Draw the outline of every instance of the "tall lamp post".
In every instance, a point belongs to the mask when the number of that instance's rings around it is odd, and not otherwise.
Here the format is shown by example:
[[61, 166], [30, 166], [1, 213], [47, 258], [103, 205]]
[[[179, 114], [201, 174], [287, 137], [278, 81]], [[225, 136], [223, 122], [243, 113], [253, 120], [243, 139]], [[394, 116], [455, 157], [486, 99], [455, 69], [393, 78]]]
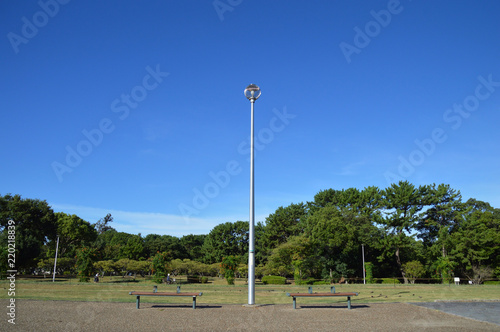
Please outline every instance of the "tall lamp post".
[[254, 222], [254, 104], [261, 94], [260, 88], [254, 84], [250, 84], [244, 91], [245, 97], [251, 101], [251, 139], [250, 174], [250, 199], [249, 232], [249, 249], [248, 272], [248, 305], [255, 305], [255, 245]]

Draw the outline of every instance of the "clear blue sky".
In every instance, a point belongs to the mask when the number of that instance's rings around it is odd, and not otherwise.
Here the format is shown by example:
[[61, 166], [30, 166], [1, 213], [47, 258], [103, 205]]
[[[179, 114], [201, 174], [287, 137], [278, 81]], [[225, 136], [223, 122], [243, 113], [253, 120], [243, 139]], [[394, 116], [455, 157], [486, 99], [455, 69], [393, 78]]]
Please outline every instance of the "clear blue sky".
[[229, 221], [248, 220], [250, 104], [242, 92], [250, 82], [261, 86], [262, 95], [255, 105], [255, 129], [258, 150], [255, 161], [256, 221], [262, 221], [279, 207], [312, 200], [319, 190], [374, 186], [384, 188], [402, 178], [419, 184], [445, 183], [460, 191], [465, 199], [473, 197], [500, 207], [500, 26], [498, 1], [251, 1], [247, 0], [187, 1], [8, 1], [0, 3], [1, 54], [0, 109], [2, 113], [0, 179], [0, 195], [9, 193], [46, 200], [55, 210], [78, 215], [91, 223], [111, 212], [116, 230], [137, 234], [207, 234], [217, 224]]

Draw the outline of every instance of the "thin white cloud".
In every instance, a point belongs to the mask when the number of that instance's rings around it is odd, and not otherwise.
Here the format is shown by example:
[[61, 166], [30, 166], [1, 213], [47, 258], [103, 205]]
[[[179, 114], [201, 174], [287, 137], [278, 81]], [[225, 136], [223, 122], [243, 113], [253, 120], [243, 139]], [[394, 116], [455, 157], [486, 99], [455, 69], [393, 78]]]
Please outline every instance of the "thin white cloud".
[[51, 204], [54, 211], [77, 215], [81, 218], [91, 223], [94, 223], [105, 216], [109, 213], [113, 216], [113, 222], [111, 226], [119, 231], [135, 234], [141, 233], [141, 235], [154, 234], [178, 236], [179, 237], [190, 234], [208, 234], [216, 225], [229, 221], [233, 222], [240, 219], [224, 218], [184, 218], [183, 216], [148, 212], [136, 212], [116, 210], [111, 210], [99, 208], [81, 206], [58, 204]]
[[359, 172], [360, 167], [366, 164], [366, 161], [362, 160], [364, 161], [361, 161], [349, 164], [343, 167], [342, 167], [340, 172], [336, 172], [335, 175], [344, 176], [349, 176], [358, 174]]

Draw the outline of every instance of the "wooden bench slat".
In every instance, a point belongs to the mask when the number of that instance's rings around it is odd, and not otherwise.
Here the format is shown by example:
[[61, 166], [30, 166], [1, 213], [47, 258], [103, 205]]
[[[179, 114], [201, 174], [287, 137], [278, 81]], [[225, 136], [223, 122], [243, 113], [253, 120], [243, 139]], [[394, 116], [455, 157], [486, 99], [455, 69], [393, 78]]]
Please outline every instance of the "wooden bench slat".
[[143, 296], [164, 296], [185, 297], [192, 297], [193, 303], [192, 307], [196, 310], [196, 299], [198, 296], [202, 296], [202, 292], [198, 293], [194, 293], [184, 292], [185, 293], [177, 292], [148, 292], [132, 291], [128, 294], [136, 296], [136, 308], [139, 309], [140, 305], [140, 297]]
[[130, 292], [129, 295], [152, 296], [202, 296], [203, 293], [185, 293], [187, 292], [181, 293], [159, 292], [140, 292], [132, 291], [134, 292]]
[[288, 296], [293, 298], [293, 308], [296, 309], [296, 298], [299, 297], [339, 297], [339, 296], [343, 297], [347, 297], [348, 310], [349, 309], [351, 309], [351, 296], [358, 296], [358, 293], [350, 292], [339, 293], [335, 293], [329, 292], [331, 293], [287, 293], [287, 297]]
[[299, 297], [319, 297], [338, 296], [356, 296], [359, 294], [357, 293], [289, 293], [289, 296], [288, 293], [287, 294], [288, 296]]

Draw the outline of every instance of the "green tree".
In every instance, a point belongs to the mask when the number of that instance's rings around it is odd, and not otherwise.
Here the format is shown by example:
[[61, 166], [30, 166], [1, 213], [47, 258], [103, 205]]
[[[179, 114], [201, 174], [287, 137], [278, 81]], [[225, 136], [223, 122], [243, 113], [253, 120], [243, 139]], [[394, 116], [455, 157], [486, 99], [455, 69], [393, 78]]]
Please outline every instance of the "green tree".
[[144, 260], [144, 242], [140, 234], [136, 235], [133, 235], [129, 237], [126, 244], [120, 248], [120, 258], [126, 258], [132, 260]]
[[110, 229], [98, 235], [92, 246], [96, 248], [100, 251], [102, 259], [105, 260], [112, 260], [114, 261], [118, 259], [120, 245], [111, 245], [111, 241], [117, 232], [115, 229]]
[[292, 237], [286, 242], [273, 249], [271, 254], [265, 267], [266, 273], [283, 276], [294, 275], [299, 279], [305, 279], [314, 275], [317, 271], [317, 260], [314, 254], [314, 248], [310, 239], [303, 235]]
[[146, 261], [143, 261], [131, 260], [129, 265], [128, 266], [129, 271], [134, 273], [134, 278], [136, 278], [138, 272], [142, 276], [144, 277], [146, 273], [150, 270], [150, 262]]
[[443, 257], [443, 256], [439, 257], [436, 261], [435, 260], [431, 266], [431, 270], [435, 271], [435, 275], [436, 277], [441, 279], [443, 284], [445, 284], [451, 282], [451, 279], [454, 274], [453, 271], [454, 267], [458, 264], [455, 262], [451, 260], [449, 255], [448, 255]]
[[[314, 196], [314, 201], [309, 203], [311, 212], [315, 213], [314, 212], [329, 205], [331, 205], [341, 208], [339, 207], [345, 206], [343, 190], [336, 190], [331, 188], [329, 189], [323, 190], [318, 193]], [[356, 190], [358, 189], [353, 189]]]
[[148, 234], [144, 239], [144, 243], [145, 255], [149, 257], [153, 257], [157, 252], [163, 252], [168, 251], [173, 258], [174, 259], [181, 259], [190, 258], [186, 248], [184, 247], [179, 238], [172, 236], [168, 235]]
[[191, 235], [186, 235], [180, 238], [180, 245], [188, 255], [189, 259], [197, 261], [201, 261], [203, 256], [202, 251], [202, 247], [206, 237], [206, 235], [197, 235], [189, 234]]
[[163, 283], [164, 278], [166, 278], [169, 268], [169, 261], [171, 260], [171, 256], [167, 252], [159, 253], [159, 252], [152, 258], [152, 262], [151, 264], [154, 280], [155, 282], [159, 283]]
[[450, 234], [459, 226], [465, 206], [461, 201], [461, 197], [460, 192], [453, 189], [448, 185], [442, 184], [437, 186], [434, 184], [429, 187], [426, 202], [430, 207], [422, 213], [420, 219], [416, 224], [415, 229], [419, 232], [418, 237], [423, 240], [429, 265], [431, 265], [433, 270], [438, 271], [443, 282], [448, 282], [453, 263], [447, 258], [448, 252], [452, 246], [450, 239]]
[[221, 271], [226, 279], [228, 284], [230, 285], [234, 285], [234, 283], [235, 273], [239, 265], [240, 259], [238, 256], [234, 256], [230, 255], [223, 258], [221, 264]]
[[365, 273], [366, 281], [368, 284], [372, 284], [374, 279], [373, 278], [373, 263], [369, 262], [365, 262], [365, 267], [366, 275]]
[[[453, 189], [448, 185], [442, 184], [437, 186], [434, 184], [428, 187], [427, 195], [424, 199], [426, 204], [431, 206], [422, 214], [422, 216], [415, 226], [416, 230], [419, 231], [419, 236], [424, 242], [428, 246], [432, 245], [439, 241], [442, 230], [446, 228], [449, 233], [453, 230], [449, 228], [455, 226], [461, 218], [461, 214], [464, 210], [464, 206], [461, 201], [461, 196], [460, 192]], [[446, 257], [446, 248], [441, 245], [442, 256]]]
[[267, 251], [270, 251], [286, 241], [293, 236], [301, 235], [302, 231], [299, 223], [301, 219], [305, 217], [307, 213], [306, 205], [302, 203], [296, 204], [292, 204], [286, 207], [280, 207], [272, 214], [267, 217], [265, 223], [264, 231], [262, 235], [262, 244]]
[[330, 189], [321, 191], [314, 197], [314, 201], [309, 203], [310, 211], [313, 214], [322, 208], [329, 206], [333, 206], [341, 211], [350, 211], [353, 213], [366, 216], [373, 222], [378, 222], [381, 218], [380, 211], [383, 207], [382, 193], [378, 187], [373, 186], [369, 186], [360, 191], [356, 188], [351, 188], [339, 190]]
[[388, 236], [384, 238], [384, 252], [382, 256], [388, 255], [392, 252], [396, 260], [396, 263], [403, 278], [406, 284], [408, 282], [401, 257], [401, 249], [411, 243], [408, 238], [419, 219], [419, 214], [425, 205], [428, 190], [428, 186], [422, 186], [416, 187], [407, 181], [401, 181], [397, 184], [393, 184], [383, 191], [383, 196], [385, 208], [385, 217], [381, 222], [385, 227]]
[[56, 219], [53, 211], [46, 201], [42, 201], [37, 199], [24, 199], [19, 195], [13, 195], [8, 194], [4, 196], [0, 196], [0, 232], [2, 240], [0, 252], [6, 250], [8, 234], [8, 226], [9, 220], [15, 221], [16, 257], [16, 269], [22, 271], [28, 271], [32, 268], [36, 268], [36, 260], [42, 252], [42, 247], [51, 240], [56, 239]]
[[425, 268], [423, 264], [419, 261], [414, 260], [416, 261], [410, 261], [403, 264], [403, 270], [404, 270], [407, 277], [410, 281], [413, 285], [414, 284], [416, 279], [421, 277], [426, 273]]
[[99, 257], [98, 254], [98, 250], [94, 248], [84, 247], [77, 250], [76, 255], [76, 267], [78, 274], [80, 282], [88, 282], [95, 271], [94, 266], [94, 262], [98, 261]]
[[248, 222], [238, 221], [233, 223], [229, 222], [215, 226], [205, 239], [202, 249], [204, 256], [204, 263], [211, 264], [221, 262], [224, 257], [233, 255], [234, 256], [242, 256], [244, 260], [248, 260], [249, 225]]
[[94, 263], [94, 268], [99, 271], [99, 274], [103, 276], [107, 274], [110, 275], [115, 272], [116, 272], [120, 269], [119, 268], [116, 263], [112, 260], [102, 260]]
[[144, 250], [144, 240], [140, 234], [136, 235], [123, 232], [118, 232], [114, 229], [110, 229], [98, 235], [97, 239], [94, 243], [94, 247], [98, 248], [102, 253], [103, 260], [114, 260], [114, 261], [125, 258], [136, 260], [144, 259], [146, 257]]
[[[144, 277], [144, 273], [150, 268], [150, 262], [146, 261], [139, 261], [127, 258], [123, 258], [113, 263], [112, 267], [116, 270], [120, 271], [123, 278], [131, 273], [135, 274], [134, 275], [134, 280], [139, 272]], [[107, 267], [106, 264], [97, 264], [97, 266], [102, 267], [100, 266]], [[96, 264], [93, 265], [96, 266]]]
[[[60, 212], [55, 214], [57, 226], [57, 234], [59, 237], [59, 246], [58, 257], [74, 257], [76, 249], [83, 246], [87, 246], [97, 239], [97, 232], [91, 224], [75, 215], [70, 215]], [[50, 245], [51, 249], [48, 253], [51, 258], [55, 254], [56, 244], [53, 240]]]
[[[266, 260], [267, 260], [268, 254], [268, 253], [264, 245], [265, 226], [264, 223], [259, 221], [255, 224], [254, 228], [255, 240], [255, 262], [256, 266], [259, 265], [263, 265]], [[248, 257], [244, 257], [245, 260]]]
[[189, 275], [193, 275], [198, 274], [199, 276], [212, 275], [213, 273], [211, 265], [206, 264], [188, 259], [180, 260], [182, 259], [175, 259], [170, 262], [169, 269], [173, 275], [180, 275], [184, 274]]
[[2, 275], [7, 273], [8, 272], [6, 271], [10, 269], [8, 262], [9, 263], [8, 259], [10, 258], [8, 255], [8, 244], [7, 235], [3, 233], [0, 233], [0, 262], [0, 274]]
[[333, 279], [334, 278], [352, 276], [357, 272], [357, 275], [362, 275], [362, 268], [359, 263], [361, 260], [361, 245], [365, 244], [366, 251], [368, 254], [380, 236], [380, 230], [375, 227], [365, 215], [359, 214], [359, 212], [346, 210], [342, 211], [332, 204], [326, 206], [307, 218], [305, 229], [305, 235], [311, 239], [315, 249], [315, 253], [321, 266], [321, 277]]
[[[56, 273], [58, 274], [62, 274], [65, 272], [74, 272], [75, 262], [75, 258], [73, 257], [61, 257], [57, 259]], [[41, 269], [45, 272], [53, 272], [55, 258], [49, 258], [41, 260], [37, 263], [37, 267]]]
[[173, 275], [185, 275], [189, 274], [189, 268], [183, 260], [179, 259], [174, 259], [170, 261], [169, 267], [169, 271], [171, 271]]
[[102, 234], [108, 230], [115, 230], [110, 226], [109, 225], [112, 221], [113, 223], [113, 218], [111, 214], [108, 213], [104, 218], [98, 220], [93, 226], [95, 229], [98, 235]]
[[494, 268], [498, 263], [498, 258], [500, 255], [500, 219], [495, 211], [484, 211], [476, 210], [469, 215], [465, 216], [465, 220], [461, 223], [459, 228], [451, 234], [451, 240], [454, 246], [450, 251], [451, 258], [457, 263], [460, 270], [467, 278], [475, 283], [482, 283], [487, 268]]

